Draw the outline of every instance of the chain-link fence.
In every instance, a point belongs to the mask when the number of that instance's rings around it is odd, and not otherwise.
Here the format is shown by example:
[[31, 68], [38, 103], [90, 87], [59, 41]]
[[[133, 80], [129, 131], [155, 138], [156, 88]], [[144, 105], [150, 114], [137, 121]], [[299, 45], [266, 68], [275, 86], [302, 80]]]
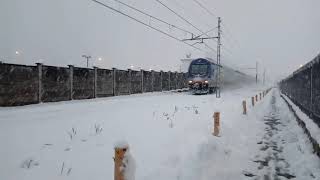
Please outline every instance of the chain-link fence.
[[296, 71], [291, 75], [285, 79], [280, 82], [280, 88], [282, 92], [287, 96], [307, 114], [320, 126], [320, 54], [307, 64]]

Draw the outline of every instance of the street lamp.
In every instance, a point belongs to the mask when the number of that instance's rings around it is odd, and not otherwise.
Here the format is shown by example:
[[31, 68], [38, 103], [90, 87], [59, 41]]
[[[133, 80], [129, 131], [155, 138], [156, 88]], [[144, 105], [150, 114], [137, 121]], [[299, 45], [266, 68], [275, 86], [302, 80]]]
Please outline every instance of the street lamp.
[[92, 57], [88, 55], [83, 55], [81, 56], [87, 60], [87, 69], [89, 65], [89, 59]]

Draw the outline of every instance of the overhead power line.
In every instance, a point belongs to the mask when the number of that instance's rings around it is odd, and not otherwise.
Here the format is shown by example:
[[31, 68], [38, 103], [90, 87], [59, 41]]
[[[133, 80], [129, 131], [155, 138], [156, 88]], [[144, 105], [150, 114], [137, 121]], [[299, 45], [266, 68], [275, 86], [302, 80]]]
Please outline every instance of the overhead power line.
[[[209, 34], [205, 32], [200, 29], [194, 25], [192, 23], [182, 16], [169, 7], [161, 1], [159, 0], [154, 0], [166, 8], [177, 16], [188, 24], [192, 26], [192, 27], [196, 29], [200, 32], [208, 37], [211, 37], [208, 35]], [[211, 48], [209, 49], [213, 49], [211, 47], [207, 45], [209, 47]]]
[[228, 37], [234, 42], [237, 47], [238, 45], [239, 50], [240, 48], [238, 41], [234, 38], [234, 37], [229, 29], [224, 22], [223, 24], [222, 22], [222, 25], [226, 31], [224, 32], [227, 32], [223, 34], [230, 36]]
[[[216, 18], [218, 17], [204, 5], [202, 3], [201, 4], [199, 0], [192, 0], [197, 4], [210, 15], [215, 18]], [[238, 46], [238, 44], [236, 40], [235, 40], [231, 34], [230, 30], [229, 32], [228, 30], [229, 29], [225, 27], [224, 23], [222, 23], [222, 25], [226, 30], [227, 31], [228, 31], [228, 33], [230, 37], [230, 38], [227, 36], [225, 36], [228, 41], [233, 46], [230, 40], [231, 39], [236, 43], [234, 44]], [[231, 51], [224, 46], [223, 46], [225, 50], [226, 51], [230, 54], [232, 54]], [[226, 35], [225, 33], [222, 34]]]
[[123, 15], [137, 22], [154, 30], [167, 36], [180, 42], [182, 42], [187, 45], [192, 47], [200, 51], [204, 51], [203, 50], [197, 47], [196, 47], [193, 45], [187, 43], [174, 36], [170, 35], [170, 34], [165, 32], [150, 25], [141, 21], [142, 20], [138, 20], [138, 19], [131, 16], [121, 11], [116, 9], [101, 2], [96, 0], [91, 0], [94, 2], [100, 5], [113, 11]]
[[173, 28], [177, 29], [186, 33], [188, 33], [192, 35], [193, 35], [193, 33], [189, 31], [179, 27], [170, 23], [166, 22], [166, 21], [156, 17], [141, 10], [135, 7], [133, 7], [133, 6], [118, 0], [112, 0], [119, 3], [123, 5], [140, 13], [149, 17], [165, 24]]
[[215, 27], [211, 29], [195, 37], [196, 38], [198, 38], [214, 30], [218, 28], [219, 27]]
[[217, 18], [219, 17], [214, 14], [202, 4], [197, 0], [192, 0], [196, 3], [209, 14], [214, 17]]
[[192, 26], [192, 27], [196, 29], [202, 33], [203, 33], [203, 31], [199, 29], [199, 28], [194, 25], [189, 21], [176, 12], [161, 1], [160, 0], [156, 0], [156, 1], [166, 8], [177, 16], [188, 24]]

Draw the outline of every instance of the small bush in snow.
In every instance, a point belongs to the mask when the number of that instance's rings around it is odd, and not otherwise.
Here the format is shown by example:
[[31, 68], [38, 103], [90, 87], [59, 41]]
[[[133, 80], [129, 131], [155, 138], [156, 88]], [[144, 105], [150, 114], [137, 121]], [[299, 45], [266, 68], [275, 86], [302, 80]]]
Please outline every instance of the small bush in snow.
[[35, 166], [39, 166], [39, 163], [32, 158], [29, 158], [24, 161], [23, 162], [21, 165], [21, 168], [29, 169]]

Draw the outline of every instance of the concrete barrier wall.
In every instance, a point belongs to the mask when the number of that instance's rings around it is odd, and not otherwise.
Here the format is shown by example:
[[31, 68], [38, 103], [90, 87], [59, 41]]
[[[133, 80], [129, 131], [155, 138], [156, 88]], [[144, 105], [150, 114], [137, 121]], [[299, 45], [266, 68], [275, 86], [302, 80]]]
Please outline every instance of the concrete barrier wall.
[[128, 71], [122, 70], [116, 70], [116, 74], [115, 79], [116, 77], [115, 88], [115, 95], [126, 95], [130, 94], [130, 88], [129, 75]]
[[153, 82], [153, 91], [162, 91], [162, 86], [161, 77], [161, 73], [159, 72], [153, 72], [153, 79], [154, 77]]
[[71, 89], [70, 79], [70, 75], [69, 68], [58, 67], [50, 66], [42, 66], [41, 95], [41, 101], [44, 102], [50, 102], [63, 101], [70, 100], [71, 98], [70, 87]]
[[97, 69], [97, 79], [96, 81], [97, 85], [96, 94], [97, 92], [96, 97], [104, 97], [113, 96], [113, 86], [114, 88], [113, 79], [113, 70], [101, 69]]
[[84, 68], [80, 68], [74, 67], [73, 70], [73, 94], [72, 98], [75, 99], [87, 99], [94, 98], [94, 70], [92, 69]]
[[177, 84], [177, 78], [176, 73], [172, 72], [170, 72], [170, 78], [169, 83], [170, 81], [170, 90], [178, 89], [176, 88]]
[[0, 64], [0, 106], [12, 106], [32, 104], [38, 102], [38, 95], [39, 89], [38, 84], [39, 80], [38, 79], [38, 70], [36, 66], [12, 65], [14, 64]]
[[134, 94], [138, 93], [142, 93], [142, 72], [140, 71], [131, 71], [131, 93]]
[[170, 75], [169, 72], [162, 72], [162, 90], [167, 91], [168, 91], [171, 89], [169, 88], [170, 86], [169, 80], [170, 82], [169, 75]]
[[152, 72], [147, 71], [143, 71], [143, 79], [144, 87], [143, 85], [144, 89], [143, 92], [152, 92], [153, 90], [153, 83]]
[[178, 73], [177, 76], [177, 89], [181, 89], [186, 87], [186, 81], [187, 81], [185, 77], [187, 77], [182, 73]]
[[40, 64], [33, 66], [18, 65], [2, 63], [0, 61], [0, 106], [12, 106], [32, 104], [42, 102], [53, 102], [70, 100], [75, 99], [87, 99], [99, 97], [103, 97], [141, 93], [145, 92], [164, 91], [179, 89], [186, 87], [185, 77], [185, 73], [172, 73], [166, 72], [122, 70], [112, 69], [113, 70], [94, 68], [94, 69], [69, 66], [68, 68], [64, 67], [47, 66]]

